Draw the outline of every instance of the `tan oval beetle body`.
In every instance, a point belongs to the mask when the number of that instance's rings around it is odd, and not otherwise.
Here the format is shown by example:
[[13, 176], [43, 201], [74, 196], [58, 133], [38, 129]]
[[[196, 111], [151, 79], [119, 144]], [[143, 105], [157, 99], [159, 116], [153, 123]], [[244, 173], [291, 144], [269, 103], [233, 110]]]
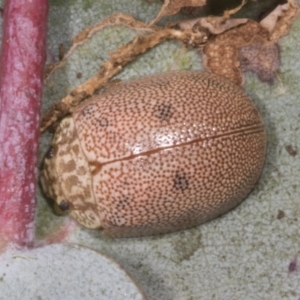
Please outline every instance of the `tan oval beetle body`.
[[261, 116], [251, 101], [240, 88], [223, 78], [212, 74], [195, 71], [182, 71], [158, 74], [119, 84], [100, 95], [95, 96], [77, 108], [73, 115], [64, 119], [60, 124], [52, 142], [52, 151], [46, 157], [42, 174], [42, 186], [47, 195], [55, 200], [60, 208], [67, 211], [80, 223], [89, 228], [101, 228], [109, 235], [126, 237], [164, 233], [192, 227], [223, 214], [241, 202], [249, 193], [259, 178], [264, 164], [266, 149], [266, 134]]

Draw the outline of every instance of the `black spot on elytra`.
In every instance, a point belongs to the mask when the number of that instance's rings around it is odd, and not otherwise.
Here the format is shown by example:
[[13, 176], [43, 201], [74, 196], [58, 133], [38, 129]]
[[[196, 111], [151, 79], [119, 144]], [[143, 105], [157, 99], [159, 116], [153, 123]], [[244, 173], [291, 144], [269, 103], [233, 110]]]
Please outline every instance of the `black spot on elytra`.
[[122, 199], [117, 200], [116, 207], [119, 210], [124, 210], [130, 203], [130, 198], [125, 196], [125, 197], [120, 198]]
[[109, 123], [107, 119], [105, 117], [97, 120], [99, 123], [101, 127], [108, 127]]
[[173, 185], [175, 189], [180, 190], [183, 192], [184, 190], [188, 189], [188, 185], [189, 185], [188, 179], [185, 173], [181, 171], [177, 171], [175, 176], [173, 180]]
[[170, 104], [159, 104], [154, 107], [154, 115], [159, 119], [162, 121], [169, 121], [171, 118], [174, 112], [174, 110]]
[[94, 112], [94, 105], [89, 105], [85, 107], [81, 112], [81, 113], [83, 116], [92, 115]]

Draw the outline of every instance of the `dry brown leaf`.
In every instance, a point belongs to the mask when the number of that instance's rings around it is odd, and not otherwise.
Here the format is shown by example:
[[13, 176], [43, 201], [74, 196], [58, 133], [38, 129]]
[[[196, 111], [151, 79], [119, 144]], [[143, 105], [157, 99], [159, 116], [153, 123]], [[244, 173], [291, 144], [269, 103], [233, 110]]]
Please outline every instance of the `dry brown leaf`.
[[299, 14], [299, 6], [296, 0], [288, 0], [287, 4], [277, 6], [277, 8], [272, 11], [269, 15], [259, 23], [271, 33], [269, 39], [274, 41], [278, 41], [281, 37], [287, 34], [294, 20]]
[[[299, 12], [299, 8], [298, 3], [294, 0], [288, 0], [288, 3], [278, 6], [264, 19], [259, 24], [253, 21], [249, 21], [245, 24], [228, 30], [209, 40], [203, 50], [204, 54], [204, 61], [206, 68], [213, 72], [224, 76], [239, 84], [243, 83], [243, 72], [248, 71], [256, 73], [261, 80], [266, 82], [273, 83], [276, 77], [280, 62], [279, 48], [277, 42], [281, 37], [287, 34], [295, 18]], [[215, 24], [211, 28], [218, 28]]]
[[225, 31], [238, 26], [238, 25], [246, 23], [249, 20], [245, 18], [235, 19], [230, 19], [230, 16], [238, 11], [246, 4], [247, 0], [243, 0], [241, 4], [237, 7], [233, 9], [225, 11], [222, 17], [212, 16], [204, 17], [187, 20], [182, 21], [171, 25], [173, 27], [178, 27], [184, 30], [195, 29], [201, 29], [205, 28], [209, 32], [216, 35], [221, 33]]
[[279, 53], [277, 45], [275, 43], [268, 40], [269, 36], [269, 32], [256, 22], [249, 20], [247, 23], [227, 31], [219, 35], [208, 41], [203, 50], [205, 67], [212, 72], [226, 77], [232, 80], [237, 84], [241, 85], [243, 82], [243, 78], [242, 71], [252, 71], [258, 74], [259, 78], [264, 81], [272, 82], [276, 76], [279, 65]]
[[196, 7], [203, 6], [206, 4], [206, 0], [165, 0], [163, 5], [162, 5], [161, 9], [156, 17], [150, 24], [150, 26], [151, 26], [156, 23], [162, 18], [166, 16], [173, 15], [179, 12], [182, 8], [187, 7]]
[[260, 22], [261, 26], [262, 26], [266, 29], [271, 33], [274, 29], [277, 23], [278, 19], [279, 18], [283, 16], [284, 12], [288, 10], [289, 6], [289, 4], [287, 3], [283, 5], [278, 5], [273, 11], [262, 20]]
[[227, 30], [238, 26], [238, 25], [246, 23], [249, 19], [226, 19], [225, 21], [223, 17], [208, 17], [206, 18], [201, 18], [200, 23], [201, 27], [206, 28], [210, 33], [215, 34], [219, 34]]
[[205, 18], [200, 19], [200, 25], [205, 28], [211, 33], [217, 35], [225, 31], [238, 26], [238, 25], [246, 23], [249, 20], [244, 18], [242, 19], [225, 19], [222, 17], [209, 17]]
[[200, 28], [198, 29], [204, 28], [209, 31], [212, 35], [213, 34], [217, 35], [225, 31], [238, 26], [238, 25], [246, 23], [249, 19], [224, 19], [224, 17], [208, 17], [204, 18], [199, 18], [190, 20], [186, 20], [176, 24], [178, 26], [183, 30], [186, 30]]
[[237, 7], [230, 10], [226, 10], [223, 14], [223, 17], [226, 18], [230, 18], [230, 16], [238, 12], [247, 2], [247, 0], [242, 0], [242, 3]]
[[244, 72], [250, 71], [256, 73], [261, 81], [273, 83], [277, 75], [277, 71], [279, 67], [280, 63], [279, 48], [277, 44], [271, 41], [269, 42], [259, 36], [255, 36], [249, 45], [242, 46], [239, 50], [239, 54], [238, 59], [240, 63], [241, 69]]
[[213, 73], [220, 75], [232, 80], [234, 82], [239, 85], [242, 84], [242, 76], [241, 71], [239, 67], [240, 65], [237, 59], [238, 55], [238, 51], [237, 47], [228, 44], [224, 45], [220, 45], [217, 43], [213, 43], [209, 42], [204, 49], [204, 65], [207, 69]]

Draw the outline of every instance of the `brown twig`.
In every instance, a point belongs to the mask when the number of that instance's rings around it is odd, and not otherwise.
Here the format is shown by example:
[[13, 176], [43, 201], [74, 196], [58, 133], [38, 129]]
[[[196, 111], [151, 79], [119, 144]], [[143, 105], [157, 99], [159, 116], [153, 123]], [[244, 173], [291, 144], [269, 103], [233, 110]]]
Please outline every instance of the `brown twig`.
[[14, 243], [19, 246], [30, 247], [34, 245], [35, 228], [34, 221], [36, 205], [35, 201], [37, 158], [38, 151], [40, 107], [42, 94], [44, 64], [46, 55], [46, 36], [48, 5], [48, 0], [5, 0], [2, 48], [0, 70], [0, 201], [0, 251], [3, 243]]

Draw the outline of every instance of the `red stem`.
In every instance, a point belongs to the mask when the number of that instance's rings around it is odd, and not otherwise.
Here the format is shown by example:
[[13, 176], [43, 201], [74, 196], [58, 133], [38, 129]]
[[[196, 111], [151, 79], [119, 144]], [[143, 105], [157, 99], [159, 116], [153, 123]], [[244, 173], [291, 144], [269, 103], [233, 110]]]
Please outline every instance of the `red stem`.
[[0, 67], [0, 244], [6, 242], [12, 242], [22, 246], [33, 247], [34, 239], [35, 194], [36, 188], [37, 162], [40, 116], [40, 107], [42, 94], [43, 74], [45, 59], [45, 48], [48, 5], [48, 0], [6, 0], [4, 10], [2, 49]]

